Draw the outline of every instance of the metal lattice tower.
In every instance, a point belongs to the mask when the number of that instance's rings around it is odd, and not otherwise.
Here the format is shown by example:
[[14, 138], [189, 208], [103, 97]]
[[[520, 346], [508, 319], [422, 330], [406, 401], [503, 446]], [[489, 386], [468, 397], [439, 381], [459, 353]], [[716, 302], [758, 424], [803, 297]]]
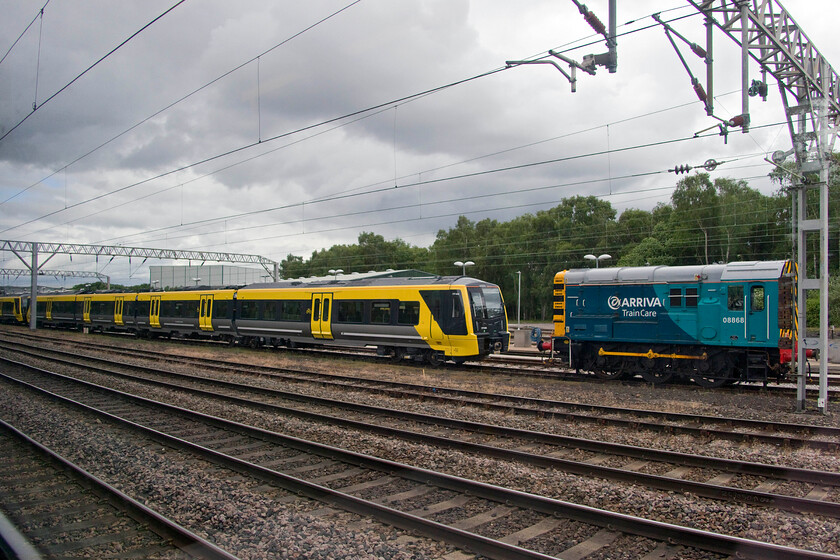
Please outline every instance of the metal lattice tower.
[[[135, 257], [165, 259], [173, 259], [260, 264], [276, 281], [279, 277], [279, 263], [261, 256], [245, 254], [145, 248], [115, 246], [71, 244], [0, 240], [0, 251], [11, 251], [22, 261], [31, 275], [30, 308], [35, 309], [37, 298], [37, 278], [44, 265], [57, 254], [74, 254], [117, 257]], [[31, 313], [30, 328], [36, 330], [36, 313]], [[39, 254], [50, 254], [43, 262], [39, 262]], [[29, 263], [20, 253], [30, 253]]]
[[[828, 237], [829, 209], [828, 188], [830, 156], [837, 133], [837, 120], [840, 115], [840, 78], [778, 0], [687, 0], [707, 17], [707, 26], [715, 25], [742, 47], [742, 113], [745, 133], [749, 125], [749, 58], [759, 63], [763, 75], [769, 73], [777, 80], [785, 110], [793, 148], [787, 152], [778, 152], [773, 155], [773, 163], [780, 166], [791, 153], [795, 156], [795, 171], [792, 175], [795, 243], [800, 276], [797, 288], [798, 315], [797, 366], [798, 373], [797, 410], [805, 410], [805, 346], [817, 346], [820, 351], [820, 381], [818, 407], [823, 414], [827, 412], [828, 284]], [[805, 303], [807, 290], [818, 290], [820, 294], [819, 345], [806, 343]], [[819, 266], [814, 278], [807, 278], [808, 242], [815, 234], [819, 236]], [[709, 95], [711, 99], [711, 78], [709, 78]]]

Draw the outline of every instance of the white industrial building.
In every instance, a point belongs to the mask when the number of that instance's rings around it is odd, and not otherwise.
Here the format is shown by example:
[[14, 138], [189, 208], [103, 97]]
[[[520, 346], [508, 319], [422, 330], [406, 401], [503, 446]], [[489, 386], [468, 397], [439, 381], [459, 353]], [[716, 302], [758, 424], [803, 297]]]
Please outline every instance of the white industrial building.
[[226, 265], [203, 265], [201, 266], [150, 266], [150, 286], [154, 289], [169, 289], [200, 286], [206, 286], [216, 288], [231, 286], [238, 286], [269, 281], [271, 276], [262, 268], [254, 268]]

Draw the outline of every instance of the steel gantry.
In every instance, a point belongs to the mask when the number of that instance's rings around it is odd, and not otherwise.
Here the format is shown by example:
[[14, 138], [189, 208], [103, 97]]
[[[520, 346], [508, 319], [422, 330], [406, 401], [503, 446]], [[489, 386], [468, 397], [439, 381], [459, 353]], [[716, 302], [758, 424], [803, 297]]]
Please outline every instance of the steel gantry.
[[[246, 254], [145, 248], [135, 247], [58, 243], [0, 240], [0, 250], [13, 252], [26, 266], [31, 277], [30, 309], [37, 309], [37, 279], [43, 266], [57, 254], [69, 254], [120, 257], [130, 257], [181, 260], [195, 260], [217, 262], [246, 263], [260, 264], [272, 277], [276, 282], [279, 278], [279, 263], [261, 256]], [[30, 313], [30, 329], [36, 330], [36, 313]], [[43, 261], [39, 263], [39, 257], [42, 253], [50, 255]], [[31, 254], [30, 260], [24, 258], [23, 253]]]
[[[39, 276], [48, 276], [58, 278], [97, 278], [98, 280], [106, 282], [106, 289], [110, 289], [110, 276], [96, 272], [78, 271], [56, 270], [47, 270], [41, 269], [37, 272]], [[30, 269], [16, 269], [0, 268], [0, 276], [5, 277], [12, 277], [17, 278], [30, 274]]]
[[[778, 0], [687, 0], [706, 17], [708, 29], [715, 25], [742, 47], [742, 114], [739, 122], [745, 133], [749, 126], [749, 96], [766, 95], [766, 80], [750, 80], [749, 65], [750, 57], [759, 64], [763, 76], [772, 75], [777, 81], [786, 114], [792, 145], [791, 151], [774, 153], [771, 162], [779, 167], [791, 153], [795, 158], [795, 168], [791, 174], [795, 242], [799, 276], [797, 290], [798, 317], [797, 364], [798, 377], [797, 410], [804, 410], [806, 406], [805, 347], [819, 347], [820, 370], [818, 410], [827, 413], [828, 286], [829, 274], [829, 200], [828, 193], [830, 158], [837, 133], [837, 121], [840, 114], [840, 80], [837, 74]], [[806, 290], [819, 290], [820, 303], [819, 342], [813, 345], [806, 340]], [[819, 266], [812, 279], [807, 275], [808, 247], [806, 240], [819, 236]], [[707, 35], [707, 63], [711, 69], [712, 35], [710, 31]], [[708, 98], [713, 96], [710, 70], [707, 86]]]

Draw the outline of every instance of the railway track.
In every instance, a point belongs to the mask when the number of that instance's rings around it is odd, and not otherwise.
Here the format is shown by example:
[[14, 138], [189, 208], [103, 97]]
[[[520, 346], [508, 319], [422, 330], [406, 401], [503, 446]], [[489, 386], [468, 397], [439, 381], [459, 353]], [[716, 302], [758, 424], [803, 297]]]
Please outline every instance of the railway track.
[[[476, 373], [483, 373], [551, 379], [566, 381], [610, 384], [619, 382], [626, 385], [649, 386], [647, 382], [639, 378], [629, 378], [619, 381], [598, 379], [594, 374], [572, 370], [548, 363], [543, 355], [530, 351], [512, 349], [507, 354], [493, 354], [480, 362], [470, 362], [459, 365], [447, 364], [443, 367], [459, 369]], [[353, 349], [325, 348], [283, 348], [281, 352], [305, 355], [323, 355], [363, 361], [385, 359], [376, 356], [375, 350], [363, 348]], [[758, 382], [743, 383], [712, 389], [717, 392], [732, 393], [770, 393], [797, 396], [797, 388], [794, 380], [786, 383], [765, 385]], [[203, 347], [226, 347], [230, 344], [211, 340], [178, 338], [169, 340], [173, 343]], [[840, 376], [830, 374], [828, 381], [829, 385], [828, 394], [830, 401], [840, 401], [840, 387], [833, 387], [840, 384]], [[4, 328], [0, 327], [0, 331], [11, 336], [33, 337], [55, 341], [55, 338], [36, 335], [16, 328]], [[819, 390], [817, 385], [818, 373], [811, 372], [805, 394], [816, 397]], [[698, 391], [708, 390], [687, 382], [673, 381], [665, 386], [687, 386]], [[256, 352], [276, 352], [272, 347], [248, 348]], [[426, 364], [403, 361], [404, 365], [425, 368]], [[106, 333], [107, 335], [123, 338], [130, 335], [123, 333]]]
[[456, 544], [460, 547], [493, 558], [582, 558], [590, 553], [631, 545], [644, 553], [639, 557], [658, 558], [668, 554], [679, 555], [689, 546], [688, 554], [737, 555], [744, 558], [837, 558], [830, 555], [753, 541], [624, 515], [529, 494], [294, 438], [124, 393], [21, 364], [7, 364], [6, 382], [20, 385], [99, 417], [101, 422], [119, 422], [156, 441], [185, 450], [267, 483], [338, 507]]
[[[647, 382], [639, 378], [627, 378], [620, 381], [599, 379], [592, 373], [580, 372], [548, 363], [544, 356], [533, 351], [512, 350], [505, 354], [493, 354], [480, 362], [469, 362], [459, 365], [447, 364], [443, 367], [462, 369], [470, 372], [552, 379], [575, 382], [591, 382], [609, 384], [620, 382], [628, 385], [649, 386]], [[339, 357], [358, 360], [386, 360], [377, 356], [375, 350], [363, 348], [351, 349], [325, 348], [283, 348], [282, 352]], [[717, 392], [768, 392], [796, 396], [797, 390], [794, 381], [789, 383], [764, 385], [758, 382], [743, 383], [712, 389]], [[229, 344], [211, 340], [178, 338], [168, 340], [173, 343], [203, 347], [228, 347]], [[36, 335], [19, 329], [4, 329], [0, 328], [0, 332], [7, 335], [56, 342], [56, 338]], [[828, 380], [829, 384], [828, 395], [830, 401], [840, 401], [840, 387], [836, 388], [831, 387], [840, 384], [840, 379], [832, 374]], [[816, 382], [818, 378], [816, 373], [811, 373], [805, 393], [815, 397], [819, 390]], [[665, 386], [681, 384], [700, 391], [708, 390], [687, 382], [673, 381]], [[270, 347], [248, 348], [254, 352], [273, 352], [277, 350]], [[428, 364], [403, 361], [404, 365], [426, 368]], [[108, 335], [123, 338], [131, 335], [124, 333], [104, 333]], [[95, 343], [85, 344], [94, 347], [99, 345]]]
[[[295, 392], [283, 391], [201, 376], [138, 366], [117, 369], [95, 366], [98, 373], [133, 381], [153, 384], [162, 388], [187, 391], [211, 399], [221, 399], [228, 403], [389, 436], [433, 446], [446, 447], [581, 475], [594, 476], [670, 491], [690, 492], [698, 496], [776, 508], [789, 511], [813, 513], [838, 518], [840, 513], [840, 474], [680, 453], [466, 421], [344, 401]], [[90, 360], [66, 359], [59, 363], [87, 367]], [[207, 363], [199, 360], [189, 360], [190, 364], [206, 370]], [[36, 352], [27, 354], [36, 357], [49, 357]], [[305, 411], [294, 407], [301, 403], [306, 405]], [[139, 374], [125, 373], [126, 368]]]
[[[148, 350], [138, 351], [109, 347], [98, 347], [112, 355], [138, 356], [177, 363], [213, 367], [220, 371], [240, 372], [244, 369], [260, 375], [271, 375], [286, 382], [299, 384], [306, 383], [386, 395], [396, 398], [407, 398], [428, 401], [453, 402], [461, 406], [471, 406], [482, 409], [491, 409], [524, 416], [560, 419], [578, 423], [652, 431], [667, 434], [682, 434], [701, 439], [714, 438], [748, 443], [757, 442], [786, 447], [802, 447], [834, 452], [840, 449], [840, 428], [816, 425], [784, 423], [706, 415], [688, 414], [599, 405], [480, 392], [435, 386], [360, 378], [302, 370], [243, 364], [232, 364], [226, 360], [213, 360], [175, 356]], [[49, 350], [53, 355], [60, 352], [69, 359], [78, 353]], [[36, 347], [29, 345], [30, 351], [37, 351]], [[49, 359], [51, 355], [41, 354]], [[110, 358], [101, 361], [111, 362]], [[86, 359], [97, 359], [91, 356]]]
[[8, 521], [2, 536], [4, 558], [129, 557], [203, 558], [222, 560], [236, 560], [235, 556], [228, 553], [133, 499], [36, 441], [6, 422], [0, 419], [0, 443], [4, 458], [0, 467], [0, 505]]

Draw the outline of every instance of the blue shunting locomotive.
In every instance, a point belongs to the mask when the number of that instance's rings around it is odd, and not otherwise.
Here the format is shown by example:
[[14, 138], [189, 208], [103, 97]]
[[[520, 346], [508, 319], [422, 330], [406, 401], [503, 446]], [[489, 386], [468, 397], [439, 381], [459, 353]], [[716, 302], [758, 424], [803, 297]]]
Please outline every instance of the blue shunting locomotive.
[[676, 377], [689, 379], [702, 386], [713, 387], [748, 379], [784, 378], [789, 369], [790, 348], [796, 337], [795, 291], [796, 273], [794, 263], [785, 260], [740, 262], [702, 266], [662, 266], [576, 269], [559, 272], [554, 279], [554, 334], [550, 349], [554, 357], [579, 370], [590, 371], [605, 380], [637, 375], [652, 383], [664, 383]]

